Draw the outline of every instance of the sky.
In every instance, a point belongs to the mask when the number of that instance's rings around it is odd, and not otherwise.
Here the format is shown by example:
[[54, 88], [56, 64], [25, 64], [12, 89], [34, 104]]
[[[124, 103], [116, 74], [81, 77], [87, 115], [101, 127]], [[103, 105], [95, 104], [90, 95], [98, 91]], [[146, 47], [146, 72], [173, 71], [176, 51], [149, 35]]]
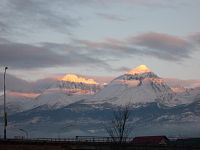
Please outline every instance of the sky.
[[200, 72], [199, 68], [200, 64], [200, 0], [117, 0], [0, 0], [0, 64], [1, 72], [3, 72], [5, 66], [9, 66], [7, 72], [17, 77], [31, 81], [61, 74], [72, 73], [90, 76], [116, 77], [141, 64], [145, 64], [158, 75], [165, 78], [192, 79], [200, 79]]

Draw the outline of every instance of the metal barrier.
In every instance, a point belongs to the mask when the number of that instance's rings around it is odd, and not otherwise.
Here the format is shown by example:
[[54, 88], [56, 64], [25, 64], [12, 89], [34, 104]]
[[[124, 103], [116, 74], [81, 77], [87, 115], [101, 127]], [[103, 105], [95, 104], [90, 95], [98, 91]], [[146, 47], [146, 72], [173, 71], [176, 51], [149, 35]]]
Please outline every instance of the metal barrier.
[[107, 143], [116, 141], [120, 141], [121, 140], [123, 142], [128, 142], [132, 141], [132, 138], [127, 137], [123, 137], [123, 139], [121, 139], [118, 137], [106, 137], [92, 136], [76, 136], [76, 141], [87, 142], [100, 142]]
[[[26, 141], [30, 141], [47, 142], [86, 142], [103, 143], [111, 143], [115, 141], [115, 142], [120, 140], [120, 138], [118, 137], [113, 138], [109, 137], [105, 137], [93, 136], [77, 136], [74, 138], [27, 138], [29, 139], [25, 138], [21, 138], [23, 139], [18, 138], [10, 139], [11, 140], [19, 141], [21, 140]], [[124, 137], [121, 141], [124, 143], [127, 143], [132, 141], [132, 138], [128, 137]]]

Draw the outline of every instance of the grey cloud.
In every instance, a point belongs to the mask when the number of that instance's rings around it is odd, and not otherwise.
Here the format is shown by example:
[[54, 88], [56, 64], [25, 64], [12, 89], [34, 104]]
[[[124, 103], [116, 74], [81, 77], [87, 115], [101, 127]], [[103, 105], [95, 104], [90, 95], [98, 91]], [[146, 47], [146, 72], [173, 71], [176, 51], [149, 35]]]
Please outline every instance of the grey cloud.
[[[63, 33], [69, 33], [72, 28], [76, 27], [80, 24], [79, 23], [78, 19], [73, 17], [69, 15], [67, 7], [64, 9], [56, 3], [58, 1], [54, 1], [50, 2], [45, 0], [44, 1], [40, 0], [9, 0], [5, 1], [5, 0], [1, 2], [0, 7], [0, 32], [9, 33], [11, 34], [20, 32], [38, 32], [42, 29], [48, 31], [49, 29], [52, 30]], [[68, 6], [67, 4], [63, 6]]]
[[38, 46], [26, 44], [18, 43], [0, 43], [0, 64], [5, 66], [12, 67], [15, 69], [25, 69], [42, 68], [60, 66], [72, 67], [73, 66], [88, 66], [99, 67], [107, 69], [111, 68], [109, 66], [109, 65], [99, 58], [95, 58], [90, 56], [86, 54], [80, 53], [79, 52], [74, 50], [74, 49], [67, 50], [63, 50], [62, 53], [55, 50], [53, 50], [44, 46]]
[[0, 21], [0, 33], [3, 34], [8, 33], [9, 28], [8, 27], [4, 22]]
[[[54, 65], [62, 64], [63, 59], [62, 56], [57, 55], [57, 54], [47, 50], [47, 49], [41, 47], [31, 46], [33, 45], [23, 44], [13, 43], [11, 44], [0, 44], [0, 52], [1, 54], [0, 63], [4, 65], [10, 66], [14, 68], [29, 68], [44, 67], [48, 67]], [[58, 57], [60, 58], [62, 59], [58, 59]]]
[[148, 33], [147, 33], [136, 36], [129, 37], [121, 40], [113, 39], [105, 39], [104, 41], [100, 42], [85, 41], [83, 40], [78, 42], [89, 49], [92, 49], [98, 51], [112, 55], [112, 56], [121, 57], [125, 56], [126, 57], [131, 55], [131, 56], [135, 55], [148, 56], [154, 57], [165, 60], [180, 61], [183, 59], [190, 58], [194, 50], [194, 46], [190, 41], [190, 40], [175, 36], [171, 35], [152, 32]]
[[[32, 82], [24, 80], [19, 77], [14, 76], [14, 75], [9, 74], [9, 70], [8, 69], [6, 76], [6, 89], [9, 91], [26, 92], [34, 92], [39, 93], [50, 87], [50, 86], [56, 82], [56, 79], [54, 78], [49, 77], [44, 79], [42, 79]], [[3, 73], [0, 73], [0, 91], [3, 91]]]
[[[125, 0], [122, 2], [125, 2], [129, 4], [135, 4], [133, 5], [143, 6], [147, 8], [166, 9], [176, 9], [178, 7], [182, 7], [192, 4], [188, 1], [186, 0], [166, 0], [168, 1], [164, 0]], [[121, 0], [117, 0], [119, 1]]]
[[195, 50], [194, 46], [190, 40], [183, 38], [175, 36], [165, 34], [150, 32], [152, 33], [147, 33], [136, 36], [129, 37], [121, 40], [115, 39], [106, 39], [102, 42], [98, 42], [83, 40], [74, 40], [71, 42], [66, 44], [66, 43], [61, 44], [57, 43], [40, 43], [39, 46], [32, 45], [19, 43], [13, 43], [9, 42], [2, 38], [0, 40], [0, 64], [10, 66], [17, 69], [40, 68], [52, 67], [59, 66], [88, 66], [99, 67], [103, 68], [107, 70], [116, 71], [123, 71], [128, 68], [122, 68], [114, 69], [109, 66], [107, 62], [114, 61], [118, 61], [122, 58], [128, 58], [140, 55], [141, 56], [149, 56], [163, 60], [172, 61], [181, 61], [191, 57], [191, 55]]
[[175, 88], [179, 87], [180, 89], [180, 87], [191, 88], [200, 87], [200, 80], [184, 80], [172, 78], [166, 78], [164, 79], [170, 87], [175, 87]]
[[[58, 34], [70, 35], [73, 34], [74, 28], [81, 26], [80, 21], [81, 23], [81, 19], [82, 14], [73, 13], [74, 7], [77, 13], [78, 11], [78, 7], [82, 8], [83, 6], [88, 7], [92, 7], [93, 9], [101, 7], [105, 9], [105, 5], [110, 6], [115, 3], [133, 3], [139, 5], [158, 5], [156, 4], [162, 5], [175, 4], [171, 2], [172, 1], [167, 2], [163, 0], [159, 1], [155, 0], [151, 1], [152, 2], [141, 0], [126, 0], [122, 2], [121, 0], [113, 1], [115, 0], [53, 0], [1, 0], [0, 7], [0, 31], [1, 35], [5, 35], [12, 38], [16, 35], [18, 39], [20, 35], [30, 37], [31, 33], [35, 34], [40, 33], [49, 34], [47, 33], [53, 34], [52, 31]], [[125, 19], [114, 14], [108, 14], [100, 12], [98, 15], [109, 20], [124, 21]]]
[[189, 36], [189, 38], [191, 41], [192, 42], [197, 45], [200, 45], [200, 32], [196, 32], [198, 33], [195, 33]]
[[[80, 17], [79, 19], [80, 14], [77, 16], [73, 11], [74, 6], [82, 7], [83, 6], [95, 8], [94, 6], [101, 7], [105, 9], [105, 5], [107, 6], [111, 6], [116, 3], [123, 3], [134, 4], [133, 6], [137, 5], [150, 6], [169, 6], [173, 5], [180, 6], [180, 4], [184, 2], [177, 1], [155, 0], [150, 1], [140, 0], [123, 0], [125, 1], [117, 0], [53, 0], [1, 0], [0, 7], [0, 32], [12, 32], [9, 34], [15, 33], [15, 35], [17, 31], [21, 32], [27, 30], [30, 32], [36, 32], [41, 29], [46, 30], [46, 28], [55, 30], [61, 32], [61, 33], [66, 32], [70, 33], [71, 29], [80, 25]], [[100, 16], [112, 20], [124, 21], [124, 18], [118, 16], [114, 14], [107, 14], [102, 12], [96, 14]]]
[[181, 60], [181, 59], [190, 57], [192, 50], [191, 50], [193, 46], [192, 45], [189, 41], [183, 38], [171, 35], [158, 33], [152, 32], [144, 34], [135, 37], [129, 38], [128, 41], [129, 44], [135, 45], [142, 48], [144, 54], [155, 56], [159, 58], [162, 58], [168, 60]]
[[148, 33], [140, 35], [136, 37], [133, 37], [133, 41], [130, 40], [130, 42], [133, 42], [135, 44], [142, 45], [149, 48], [163, 50], [163, 51], [167, 50], [171, 52], [175, 51], [178, 52], [183, 51], [181, 52], [186, 52], [189, 47], [190, 47], [190, 43], [182, 38], [166, 34], [157, 33], [153, 32], [149, 33]]
[[126, 67], [120, 67], [116, 69], [116, 71], [121, 72], [126, 72], [130, 70], [130, 68]]
[[5, 38], [1, 37], [0, 38], [0, 44], [3, 43], [10, 43], [10, 41]]
[[118, 21], [123, 22], [127, 20], [119, 16], [112, 14], [100, 13], [96, 13], [96, 15], [105, 19], [112, 21]]
[[[26, 81], [16, 77], [7, 73], [6, 78], [6, 86], [7, 90], [16, 91], [29, 91], [30, 89], [30, 84]], [[0, 73], [0, 91], [4, 90], [3, 89], [3, 81], [4, 83], [3, 78], [3, 73]]]
[[72, 0], [68, 0], [68, 3], [72, 4], [85, 5], [92, 5], [97, 4], [97, 5], [101, 4], [102, 7], [103, 5], [105, 9], [105, 4], [106, 6], [111, 5], [113, 5], [115, 3], [126, 3], [132, 5], [132, 4], [141, 6], [157, 8], [174, 8], [181, 5], [186, 5], [187, 3], [188, 2], [177, 0], [167, 0], [169, 1], [163, 0], [150, 0], [152, 1], [144, 0], [122, 0], [124, 1], [120, 0], [74, 0], [76, 1]]

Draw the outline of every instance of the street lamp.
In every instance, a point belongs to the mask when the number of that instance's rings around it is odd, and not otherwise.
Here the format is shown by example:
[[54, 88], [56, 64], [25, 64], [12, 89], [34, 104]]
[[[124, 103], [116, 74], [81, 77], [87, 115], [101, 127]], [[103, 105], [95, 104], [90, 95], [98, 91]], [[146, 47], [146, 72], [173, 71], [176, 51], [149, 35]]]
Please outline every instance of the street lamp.
[[7, 117], [6, 106], [6, 86], [5, 82], [6, 76], [6, 71], [8, 68], [9, 67], [5, 67], [4, 76], [4, 139], [5, 141], [7, 137], [6, 134], [7, 121]]
[[26, 135], [27, 140], [28, 138], [28, 132], [27, 131], [23, 129], [18, 129], [21, 131], [25, 133]]

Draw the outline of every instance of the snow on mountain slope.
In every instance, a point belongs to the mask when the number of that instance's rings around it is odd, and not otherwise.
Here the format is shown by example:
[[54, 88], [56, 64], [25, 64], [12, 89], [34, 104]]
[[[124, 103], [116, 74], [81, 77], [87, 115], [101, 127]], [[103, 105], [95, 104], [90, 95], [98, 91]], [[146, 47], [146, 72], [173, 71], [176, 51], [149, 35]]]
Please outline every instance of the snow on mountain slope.
[[[31, 109], [34, 105], [35, 101], [34, 103], [34, 98], [40, 94], [36, 93], [27, 93], [17, 92], [7, 91], [6, 98], [6, 104], [9, 114], [13, 113], [20, 112]], [[0, 107], [4, 108], [3, 107], [4, 97], [3, 95], [1, 96], [0, 97]], [[3, 109], [0, 109], [2, 114], [3, 110]]]
[[143, 104], [153, 102], [158, 102], [167, 105], [171, 102], [172, 99], [175, 94], [165, 82], [162, 78], [159, 77], [155, 74], [148, 68], [144, 65], [141, 65], [134, 69], [121, 76], [120, 76], [115, 79], [103, 89], [99, 92], [91, 99], [85, 102], [88, 103], [109, 103], [117, 105], [122, 105], [130, 103], [135, 104]]
[[[57, 109], [79, 101], [86, 104], [98, 104], [109, 103], [115, 105], [122, 105], [130, 103], [134, 104], [135, 106], [139, 105], [143, 105], [147, 103], [155, 102], [167, 106], [175, 106], [185, 104], [189, 104], [196, 101], [200, 100], [200, 88], [188, 89], [184, 89], [178, 92], [174, 92], [166, 83], [163, 79], [159, 77], [155, 74], [147, 67], [144, 64], [138, 67], [129, 71], [123, 75], [116, 78], [103, 88], [102, 86], [92, 79], [86, 79], [82, 77], [72, 74], [68, 74], [62, 77], [57, 80], [48, 80], [42, 81], [35, 86], [32, 92], [16, 92], [7, 91], [7, 105], [11, 112], [19, 112], [45, 105], [52, 109], [52, 108]], [[3, 108], [3, 96], [0, 96], [0, 107]]]
[[100, 86], [92, 79], [86, 79], [73, 74], [70, 74], [66, 75], [60, 79], [48, 89], [41, 94], [36, 99], [35, 107], [46, 105], [50, 108], [52, 108], [56, 109], [76, 102], [81, 100], [90, 98], [94, 93], [100, 89]]
[[44, 93], [37, 97], [35, 103], [35, 107], [42, 106], [42, 105], [46, 105], [49, 107], [47, 108], [52, 108], [57, 109], [68, 105], [76, 102], [81, 100], [89, 98], [92, 95], [86, 94], [76, 94], [70, 95], [65, 92], [65, 91], [57, 89], [50, 89], [44, 92]]
[[69, 94], [93, 94], [97, 92], [100, 88], [100, 85], [95, 81], [92, 79], [86, 79], [73, 74], [68, 74], [66, 75], [60, 79], [58, 83], [54, 85], [55, 88], [59, 88], [58, 87], [62, 90], [64, 90], [67, 94], [71, 95]]
[[[92, 79], [86, 79], [77, 75], [69, 74], [57, 80], [55, 80], [45, 81], [45, 85], [43, 80], [41, 80], [41, 84], [39, 83], [38, 82], [36, 86], [34, 83], [32, 88], [35, 90], [30, 90], [30, 92], [16, 91], [7, 91], [6, 98], [7, 106], [8, 111], [9, 109], [9, 113], [15, 113], [20, 112], [38, 107], [44, 105], [49, 107], [47, 108], [52, 108], [56, 109], [84, 99], [88, 99], [90, 97], [95, 93], [102, 87]], [[3, 93], [0, 93], [0, 107], [2, 111], [3, 109]], [[32, 92], [35, 91], [37, 92]]]
[[[73, 136], [77, 135], [76, 128], [82, 131], [84, 136], [89, 136], [91, 130], [95, 131], [94, 136], [105, 136], [106, 132], [103, 125], [109, 124], [113, 117], [113, 109], [117, 108], [114, 106], [107, 107], [109, 106], [102, 105], [102, 107], [91, 107], [91, 105], [84, 105], [80, 103], [75, 103], [77, 104], [67, 106], [63, 108], [57, 109], [43, 109], [39, 108], [20, 113], [14, 114], [8, 117], [10, 121], [9, 124], [12, 125], [17, 125], [21, 127], [26, 129], [32, 133], [31, 136], [35, 135], [36, 137], [51, 136], [48, 134], [53, 134], [57, 137], [58, 133], [62, 133], [66, 132], [66, 136]], [[137, 132], [137, 135], [149, 135], [161, 135], [174, 136], [183, 133], [188, 136], [198, 135], [200, 130], [200, 125], [199, 127], [200, 119], [200, 100], [189, 105], [183, 105], [176, 107], [168, 107], [167, 109], [164, 107], [160, 107], [155, 103], [149, 103], [140, 107], [131, 107], [130, 111], [130, 115], [129, 122], [134, 128], [134, 136]], [[73, 126], [66, 131], [62, 128], [69, 125]], [[1, 121], [4, 119], [0, 119], [0, 123]]]
[[174, 100], [175, 105], [189, 104], [194, 102], [200, 100], [200, 87], [196, 87], [198, 88], [186, 89], [184, 90], [186, 91], [176, 93], [176, 97], [175, 95]]
[[82, 77], [78, 76], [74, 74], [68, 74], [61, 78], [62, 81], [71, 82], [80, 83], [89, 84], [93, 84], [94, 85], [98, 83], [92, 79], [86, 79]]

